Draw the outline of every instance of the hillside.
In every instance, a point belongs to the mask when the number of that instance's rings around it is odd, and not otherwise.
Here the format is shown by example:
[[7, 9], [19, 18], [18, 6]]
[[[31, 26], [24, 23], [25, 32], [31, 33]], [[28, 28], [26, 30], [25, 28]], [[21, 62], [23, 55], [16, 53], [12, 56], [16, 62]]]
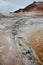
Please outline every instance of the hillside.
[[25, 8], [14, 11], [14, 13], [18, 13], [22, 11], [23, 12], [35, 11], [43, 11], [43, 2], [36, 2], [34, 1], [33, 3], [25, 7]]

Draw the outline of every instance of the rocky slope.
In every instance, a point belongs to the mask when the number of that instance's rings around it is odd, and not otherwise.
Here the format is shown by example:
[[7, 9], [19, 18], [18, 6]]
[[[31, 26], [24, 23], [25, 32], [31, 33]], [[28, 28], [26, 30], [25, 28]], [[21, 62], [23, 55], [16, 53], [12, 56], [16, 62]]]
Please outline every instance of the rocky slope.
[[22, 11], [23, 12], [35, 11], [43, 11], [43, 2], [33, 2], [33, 3], [29, 5], [22, 9], [20, 9], [16, 11], [14, 11], [14, 13], [18, 13]]
[[13, 12], [10, 12], [17, 15], [27, 15], [28, 14], [30, 16], [36, 15], [34, 16], [38, 15], [36, 16], [43, 16], [43, 2], [36, 2], [34, 1], [33, 3], [29, 5], [22, 9], [17, 10]]

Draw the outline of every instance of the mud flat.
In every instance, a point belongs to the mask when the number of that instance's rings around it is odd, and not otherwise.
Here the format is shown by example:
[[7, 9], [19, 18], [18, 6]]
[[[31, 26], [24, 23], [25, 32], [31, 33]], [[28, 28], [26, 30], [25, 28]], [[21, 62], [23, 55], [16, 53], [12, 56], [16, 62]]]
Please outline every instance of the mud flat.
[[15, 38], [17, 43], [19, 43], [17, 45], [20, 53], [22, 57], [23, 56], [24, 57], [23, 60], [25, 63], [26, 65], [30, 64], [28, 65], [35, 65], [40, 64], [38, 65], [43, 65], [43, 52], [42, 54], [43, 50], [42, 52], [43, 46], [43, 19], [41, 18], [29, 18], [31, 19], [27, 19], [25, 23], [24, 22], [24, 26], [23, 23], [20, 27], [19, 25], [19, 29], [18, 33]]
[[[24, 65], [24, 63], [23, 63], [21, 58], [18, 52], [15, 40], [14, 41], [13, 37], [11, 30], [12, 32], [12, 26], [11, 25], [13, 24], [8, 24], [12, 22], [9, 21], [7, 25], [7, 21], [9, 20], [5, 19], [2, 19], [0, 23], [0, 65]], [[6, 21], [6, 22], [5, 23], [5, 21]]]
[[30, 17], [26, 17], [22, 16], [20, 17], [15, 17], [8, 19], [10, 18], [4, 18], [0, 19], [0, 65], [43, 65], [43, 17], [37, 17], [39, 18], [35, 17], [37, 18]]

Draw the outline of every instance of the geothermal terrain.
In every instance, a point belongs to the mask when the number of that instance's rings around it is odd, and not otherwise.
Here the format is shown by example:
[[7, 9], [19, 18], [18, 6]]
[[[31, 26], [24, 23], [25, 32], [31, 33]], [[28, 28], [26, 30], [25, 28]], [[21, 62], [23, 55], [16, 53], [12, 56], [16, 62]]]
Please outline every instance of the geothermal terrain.
[[[43, 65], [43, 7], [38, 6], [40, 5], [43, 6], [43, 2], [37, 2], [39, 3], [36, 2], [32, 3], [32, 4], [27, 7], [29, 8], [25, 7], [24, 9], [20, 9], [12, 13], [12, 16], [8, 17], [10, 16], [5, 17], [7, 16], [1, 15], [0, 18], [0, 65]], [[28, 8], [29, 11], [27, 11]], [[30, 7], [31, 5], [31, 9]]]

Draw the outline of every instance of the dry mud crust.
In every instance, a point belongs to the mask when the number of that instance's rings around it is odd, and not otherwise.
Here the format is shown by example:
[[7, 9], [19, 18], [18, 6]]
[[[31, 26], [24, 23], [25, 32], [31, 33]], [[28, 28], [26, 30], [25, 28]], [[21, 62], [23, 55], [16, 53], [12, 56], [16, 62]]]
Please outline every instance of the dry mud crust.
[[15, 41], [13, 40], [10, 33], [8, 32], [9, 33], [3, 32], [1, 30], [0, 35], [0, 65], [24, 65], [24, 64], [18, 52], [18, 49], [17, 49]]
[[36, 58], [38, 57], [38, 61], [42, 64], [43, 64], [43, 27], [42, 29], [40, 28], [38, 29], [36, 29], [31, 32], [30, 32], [29, 36], [30, 34], [29, 40], [27, 46], [31, 45], [30, 46], [32, 47], [36, 54], [37, 55]]
[[23, 34], [27, 36], [21, 36], [19, 33], [18, 37], [20, 41], [21, 46], [22, 45], [26, 45], [28, 48], [30, 46], [32, 48], [34, 56], [39, 64], [39, 65], [43, 65], [43, 28], [41, 27], [36, 28], [38, 27], [31, 29], [30, 28], [30, 32], [27, 31], [22, 33], [25, 33]]

